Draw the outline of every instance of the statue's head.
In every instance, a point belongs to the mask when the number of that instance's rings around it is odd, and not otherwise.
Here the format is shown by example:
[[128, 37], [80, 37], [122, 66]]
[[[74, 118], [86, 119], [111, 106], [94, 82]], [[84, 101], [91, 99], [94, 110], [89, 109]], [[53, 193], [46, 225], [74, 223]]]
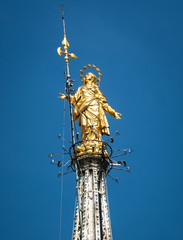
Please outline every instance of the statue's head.
[[94, 73], [88, 72], [84, 77], [82, 81], [84, 84], [85, 84], [90, 81], [95, 84], [97, 83], [97, 77], [93, 74]]
[[[80, 76], [82, 80], [80, 80], [84, 83], [82, 84], [86, 84], [86, 82], [89, 82], [97, 85], [98, 82], [100, 86], [100, 82], [101, 78], [100, 80], [102, 73], [101, 75], [100, 69], [96, 67], [96, 65], [89, 64], [82, 67], [84, 68], [80, 70], [80, 74], [81, 72]], [[89, 72], [84, 76], [84, 79], [83, 77], [84, 69], [85, 71], [88, 67], [91, 68], [95, 69], [96, 70], [98, 74], [98, 79], [93, 73]]]

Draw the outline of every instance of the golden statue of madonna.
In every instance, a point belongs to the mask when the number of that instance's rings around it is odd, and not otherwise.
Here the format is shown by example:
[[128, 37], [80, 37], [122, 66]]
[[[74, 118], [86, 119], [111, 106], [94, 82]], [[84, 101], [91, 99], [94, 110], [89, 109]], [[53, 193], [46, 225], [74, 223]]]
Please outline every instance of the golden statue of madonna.
[[[83, 143], [75, 149], [79, 153], [88, 152], [92, 151], [99, 152], [101, 148], [102, 135], [110, 135], [109, 129], [109, 125], [106, 117], [105, 112], [109, 114], [117, 119], [120, 119], [121, 114], [115, 111], [108, 103], [105, 97], [102, 93], [97, 83], [97, 78], [93, 73], [89, 72], [82, 78], [83, 85], [79, 87], [75, 94], [70, 98], [74, 106], [73, 114], [74, 122], [78, 119], [81, 132], [81, 139]], [[61, 96], [59, 98], [68, 100], [68, 95], [59, 93]], [[96, 150], [91, 150], [94, 149]]]

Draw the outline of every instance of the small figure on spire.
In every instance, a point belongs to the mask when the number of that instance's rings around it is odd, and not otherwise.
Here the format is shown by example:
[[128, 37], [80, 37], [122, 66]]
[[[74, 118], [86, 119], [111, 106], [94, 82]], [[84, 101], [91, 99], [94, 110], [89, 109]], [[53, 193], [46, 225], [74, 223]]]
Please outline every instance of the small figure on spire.
[[[76, 92], [71, 98], [71, 100], [74, 106], [73, 117], [73, 121], [79, 120], [79, 124], [81, 131], [81, 141], [87, 141], [84, 146], [78, 146], [76, 150], [79, 152], [83, 152], [85, 150], [83, 149], [92, 151], [93, 147], [95, 147], [95, 151], [100, 151], [101, 147], [100, 143], [102, 139], [102, 135], [110, 135], [108, 122], [106, 116], [104, 112], [106, 112], [117, 119], [120, 119], [121, 114], [117, 112], [111, 107], [109, 105], [105, 97], [102, 93], [97, 83], [97, 77], [93, 73], [89, 72], [83, 77], [82, 81], [84, 85], [80, 86]], [[68, 95], [59, 93], [61, 96], [59, 98], [68, 100]]]

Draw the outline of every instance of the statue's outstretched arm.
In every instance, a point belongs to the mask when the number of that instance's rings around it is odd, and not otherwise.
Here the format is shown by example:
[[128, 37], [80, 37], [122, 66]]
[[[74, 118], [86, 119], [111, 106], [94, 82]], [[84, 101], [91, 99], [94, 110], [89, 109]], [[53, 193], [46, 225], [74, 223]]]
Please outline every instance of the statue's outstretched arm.
[[65, 100], [69, 101], [69, 98], [68, 94], [66, 94], [58, 93], [62, 96], [57, 97], [61, 99], [67, 99]]
[[[80, 87], [79, 87], [75, 94], [72, 96], [71, 97], [71, 101], [72, 101], [74, 105], [76, 105], [80, 98]], [[69, 97], [68, 94], [66, 94], [58, 93], [62, 96], [57, 97], [61, 99], [67, 99], [65, 100], [69, 101]]]
[[105, 112], [106, 112], [117, 119], [121, 119], [120, 115], [121, 117], [121, 114], [115, 111], [107, 102], [108, 101], [104, 102], [103, 102], [102, 106]]
[[121, 114], [115, 111], [108, 103], [105, 97], [99, 88], [98, 87], [98, 92], [100, 96], [100, 100], [103, 110], [109, 114], [117, 119], [121, 119]]

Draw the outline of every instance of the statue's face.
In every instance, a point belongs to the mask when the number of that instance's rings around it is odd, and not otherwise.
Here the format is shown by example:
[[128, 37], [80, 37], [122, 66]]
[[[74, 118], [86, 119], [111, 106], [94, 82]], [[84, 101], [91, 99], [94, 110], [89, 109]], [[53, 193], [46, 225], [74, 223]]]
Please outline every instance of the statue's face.
[[90, 72], [88, 72], [85, 76], [85, 82], [92, 81], [96, 78], [94, 74]]

